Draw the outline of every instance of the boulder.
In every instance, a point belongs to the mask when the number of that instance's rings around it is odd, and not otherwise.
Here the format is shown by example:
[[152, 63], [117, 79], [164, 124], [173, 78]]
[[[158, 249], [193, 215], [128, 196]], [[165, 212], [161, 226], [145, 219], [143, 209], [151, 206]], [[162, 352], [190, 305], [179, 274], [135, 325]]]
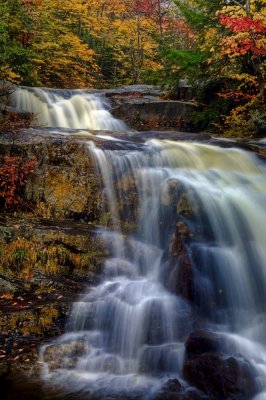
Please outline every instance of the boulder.
[[165, 256], [166, 260], [162, 270], [163, 280], [165, 287], [172, 292], [181, 296], [189, 302], [193, 302], [195, 289], [193, 271], [193, 267], [188, 245], [193, 237], [193, 233], [188, 224], [182, 220], [178, 219], [175, 225], [174, 230], [170, 238], [167, 253]]
[[247, 360], [240, 356], [236, 357], [227, 355], [219, 351], [223, 346], [222, 338], [216, 334], [206, 330], [200, 330], [192, 333], [187, 340], [185, 345], [186, 349], [185, 361], [183, 367], [183, 371], [184, 377], [188, 383], [208, 395], [209, 399], [218, 400], [223, 400], [227, 399], [234, 400], [238, 399], [245, 400], [249, 400], [255, 395], [258, 390], [256, 379], [256, 373]]
[[198, 107], [193, 103], [180, 101], [168, 100], [163, 100], [152, 96], [142, 97], [129, 97], [117, 97], [112, 100], [113, 104], [112, 113], [115, 117], [122, 119], [131, 129], [144, 130], [155, 129], [155, 130], [172, 128], [183, 131], [188, 131], [192, 129], [191, 114]]
[[205, 329], [200, 329], [192, 332], [187, 339], [185, 343], [186, 354], [186, 358], [189, 359], [193, 358], [201, 354], [205, 353], [209, 353], [216, 352], [220, 351], [223, 345], [223, 340], [221, 336], [209, 330]]
[[110, 97], [121, 96], [127, 97], [133, 96], [138, 97], [142, 97], [146, 96], [158, 98], [164, 94], [162, 90], [159, 87], [151, 85], [141, 84], [139, 84], [134, 85], [124, 86], [114, 89], [104, 89], [99, 92], [103, 92], [106, 97]]
[[43, 357], [43, 361], [48, 364], [50, 371], [60, 368], [74, 368], [77, 362], [79, 357], [85, 352], [86, 348], [85, 342], [80, 341], [76, 341], [78, 342], [59, 344], [47, 346], [44, 352]]
[[24, 204], [29, 206], [37, 215], [46, 218], [54, 218], [59, 219], [70, 218], [78, 220], [91, 221], [98, 221], [102, 210], [102, 192], [101, 183], [98, 176], [95, 172], [94, 162], [88, 149], [88, 143], [86, 138], [82, 141], [74, 141], [66, 137], [51, 135], [48, 139], [47, 134], [37, 130], [32, 135], [30, 130], [21, 131], [14, 139], [9, 135], [1, 135], [0, 146], [0, 154], [19, 158], [25, 162], [35, 159], [36, 163], [33, 173], [30, 176], [24, 189], [23, 198]]
[[216, 353], [205, 353], [186, 361], [184, 365], [183, 371], [185, 379], [191, 384], [208, 395], [210, 399], [216, 400], [221, 399], [232, 399], [250, 400], [253, 395], [257, 392], [258, 388], [255, 379], [254, 372], [248, 362], [240, 358], [230, 357], [224, 357], [223, 355]]
[[[105, 247], [100, 236], [96, 234], [92, 226], [84, 223], [67, 220], [56, 221], [38, 218], [28, 215], [12, 216], [5, 214], [0, 220], [0, 331], [4, 337], [0, 341], [0, 369], [7, 364], [13, 372], [15, 367], [19, 372], [29, 369], [29, 365], [35, 365], [38, 358], [36, 348], [43, 340], [62, 333], [71, 308], [72, 301], [91, 284], [97, 282], [102, 269], [103, 261], [107, 255]], [[11, 338], [14, 346], [10, 348]]]
[[155, 400], [202, 400], [207, 398], [207, 397], [195, 389], [190, 387], [184, 387], [184, 384], [181, 384], [179, 380], [176, 378], [172, 379], [171, 379], [164, 384], [160, 392], [155, 398]]

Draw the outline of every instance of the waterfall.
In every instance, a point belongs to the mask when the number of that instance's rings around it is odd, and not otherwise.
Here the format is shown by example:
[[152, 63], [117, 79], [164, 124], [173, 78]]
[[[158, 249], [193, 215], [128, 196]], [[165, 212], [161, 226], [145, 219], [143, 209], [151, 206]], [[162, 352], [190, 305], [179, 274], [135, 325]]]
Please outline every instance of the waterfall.
[[[103, 150], [88, 142], [88, 150], [102, 179], [103, 193], [110, 217], [109, 228], [100, 228], [99, 233], [110, 247], [112, 255], [104, 264], [104, 276], [101, 283], [83, 295], [80, 301], [74, 303], [65, 334], [42, 348], [42, 357], [45, 367], [45, 379], [51, 380], [69, 391], [78, 391], [95, 394], [104, 398], [111, 394], [128, 395], [154, 394], [171, 378], [178, 378], [184, 387], [188, 386], [182, 374], [182, 367], [184, 359], [184, 343], [198, 317], [202, 326], [213, 329], [225, 338], [236, 353], [241, 353], [257, 371], [262, 388], [266, 386], [266, 317], [265, 313], [266, 295], [266, 211], [266, 167], [257, 157], [237, 148], [226, 149], [206, 144], [151, 139], [137, 149]], [[180, 281], [184, 252], [190, 263], [193, 277], [193, 295], [185, 295]], [[181, 225], [189, 230], [182, 243], [175, 230]], [[53, 354], [54, 360], [51, 367], [47, 361], [47, 354]]]
[[54, 127], [74, 129], [108, 130], [117, 131], [121, 131], [125, 129], [125, 124], [114, 118], [108, 110], [106, 100], [98, 94], [93, 94], [85, 90], [60, 90], [40, 88], [34, 88], [20, 87], [11, 95], [11, 104], [19, 110], [34, 113], [37, 123], [42, 127]]

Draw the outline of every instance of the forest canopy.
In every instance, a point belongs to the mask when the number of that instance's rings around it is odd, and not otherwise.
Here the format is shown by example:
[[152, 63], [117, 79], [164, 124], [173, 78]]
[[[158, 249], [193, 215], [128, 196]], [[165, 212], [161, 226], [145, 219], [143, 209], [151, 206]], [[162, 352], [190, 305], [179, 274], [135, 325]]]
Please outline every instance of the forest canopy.
[[42, 86], [64, 88], [102, 88], [141, 83], [156, 84], [165, 87], [169, 96], [175, 98], [178, 92], [178, 81], [186, 77], [193, 89], [193, 96], [202, 107], [202, 112], [195, 116], [200, 127], [204, 129], [211, 125], [219, 128], [220, 124], [236, 131], [243, 131], [243, 123], [246, 129], [252, 129], [257, 120], [263, 118], [265, 103], [265, 44], [266, 14], [264, 0], [142, 0], [63, 0], [59, 2], [54, 0], [0, 0], [0, 80], [32, 86]]

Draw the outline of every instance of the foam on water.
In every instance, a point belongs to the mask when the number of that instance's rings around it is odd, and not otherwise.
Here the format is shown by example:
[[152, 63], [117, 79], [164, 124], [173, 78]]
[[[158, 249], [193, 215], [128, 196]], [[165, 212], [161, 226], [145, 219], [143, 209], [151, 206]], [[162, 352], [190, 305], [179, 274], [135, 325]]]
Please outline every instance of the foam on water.
[[[182, 370], [184, 354], [184, 342], [192, 327], [195, 315], [199, 315], [203, 324], [224, 336], [233, 354], [241, 353], [256, 368], [260, 386], [266, 388], [266, 316], [265, 312], [266, 296], [266, 245], [266, 172], [265, 167], [256, 157], [238, 149], [226, 149], [204, 144], [168, 141], [151, 140], [139, 151], [116, 150], [112, 151], [99, 149], [93, 144], [88, 144], [88, 150], [102, 179], [104, 196], [111, 218], [111, 230], [101, 229], [99, 233], [111, 250], [111, 256], [106, 262], [104, 268], [105, 273], [102, 283], [86, 293], [80, 301], [74, 303], [65, 334], [51, 344], [67, 349], [77, 343], [83, 350], [74, 357], [66, 352], [64, 360], [56, 370], [51, 371], [46, 364], [45, 377], [73, 391], [81, 391], [99, 394], [104, 397], [113, 393], [150, 395], [161, 388], [170, 377], [178, 377], [183, 383]], [[175, 293], [170, 291], [172, 271], [164, 270], [177, 221], [185, 221], [192, 229], [191, 243], [187, 253], [190, 257], [197, 296], [191, 302], [183, 298], [176, 288]], [[123, 215], [129, 215], [132, 211], [127, 201], [129, 179], [133, 184], [137, 197], [135, 207], [137, 228], [132, 235], [124, 235], [124, 221], [118, 206], [122, 202], [124, 206]], [[179, 215], [179, 201], [185, 195], [192, 215]], [[262, 400], [266, 394], [261, 394], [255, 400]], [[43, 358], [47, 347], [42, 350]]]
[[125, 130], [125, 125], [122, 121], [115, 119], [107, 109], [107, 103], [105, 98], [99, 95], [90, 93], [84, 90], [54, 90], [42, 88], [32, 88], [20, 87], [12, 95], [12, 104], [19, 110], [30, 112], [35, 114], [38, 124], [43, 127], [55, 127], [76, 129], [106, 130], [117, 131], [121, 131]]

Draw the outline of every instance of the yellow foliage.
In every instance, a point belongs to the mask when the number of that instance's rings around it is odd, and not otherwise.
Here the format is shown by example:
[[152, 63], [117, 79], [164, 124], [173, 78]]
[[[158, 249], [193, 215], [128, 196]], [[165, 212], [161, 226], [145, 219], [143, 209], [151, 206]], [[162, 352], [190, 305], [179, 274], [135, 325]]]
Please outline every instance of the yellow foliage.
[[52, 305], [47, 305], [43, 307], [42, 308], [39, 316], [37, 319], [37, 326], [41, 327], [39, 328], [44, 328], [50, 326], [53, 322], [58, 316], [59, 313], [57, 309]]
[[14, 72], [10, 66], [6, 65], [0, 65], [0, 80], [3, 81], [7, 81], [16, 84], [20, 83], [21, 79], [20, 75]]
[[235, 107], [230, 113], [230, 115], [224, 118], [225, 127], [228, 129], [225, 133], [229, 136], [250, 136], [254, 128], [252, 120], [250, 117], [250, 113], [252, 104], [248, 102], [247, 104]]
[[38, 309], [34, 311], [32, 310], [23, 310], [23, 312], [15, 312], [8, 314], [0, 313], [0, 328], [1, 332], [15, 331], [19, 330], [23, 335], [38, 334], [43, 334], [44, 330], [52, 325], [59, 314], [58, 309], [52, 304], [38, 307]]
[[53, 243], [46, 245], [32, 241], [28, 241], [27, 239], [18, 238], [10, 243], [0, 245], [0, 270], [1, 270], [8, 274], [16, 276], [23, 279], [30, 279], [34, 274], [34, 272], [40, 270], [46, 273], [53, 274], [57, 274], [63, 272], [62, 267], [65, 266], [70, 265], [76, 268], [85, 268], [89, 266], [88, 259], [89, 256], [73, 253], [62, 245]]
[[259, 82], [257, 77], [246, 73], [242, 73], [240, 74], [232, 73], [234, 74], [230, 74], [230, 76], [231, 78], [246, 84], [248, 84], [254, 87], [254, 86], [258, 86]]
[[60, 2], [60, 5], [51, 0], [47, 0], [42, 2], [38, 10], [38, 18], [36, 22], [36, 33], [34, 37], [33, 50], [40, 56], [33, 59], [39, 80], [45, 82], [46, 86], [65, 87], [92, 87], [95, 81], [95, 76], [98, 70], [94, 57], [94, 52], [73, 30], [73, 26], [77, 25], [77, 28], [83, 24], [87, 13], [87, 5], [84, 1], [78, 0], [74, 2], [66, 0]]
[[217, 14], [225, 14], [231, 17], [238, 18], [244, 17], [246, 16], [246, 12], [244, 8], [240, 6], [236, 5], [228, 5], [223, 7], [222, 7], [221, 11]]

